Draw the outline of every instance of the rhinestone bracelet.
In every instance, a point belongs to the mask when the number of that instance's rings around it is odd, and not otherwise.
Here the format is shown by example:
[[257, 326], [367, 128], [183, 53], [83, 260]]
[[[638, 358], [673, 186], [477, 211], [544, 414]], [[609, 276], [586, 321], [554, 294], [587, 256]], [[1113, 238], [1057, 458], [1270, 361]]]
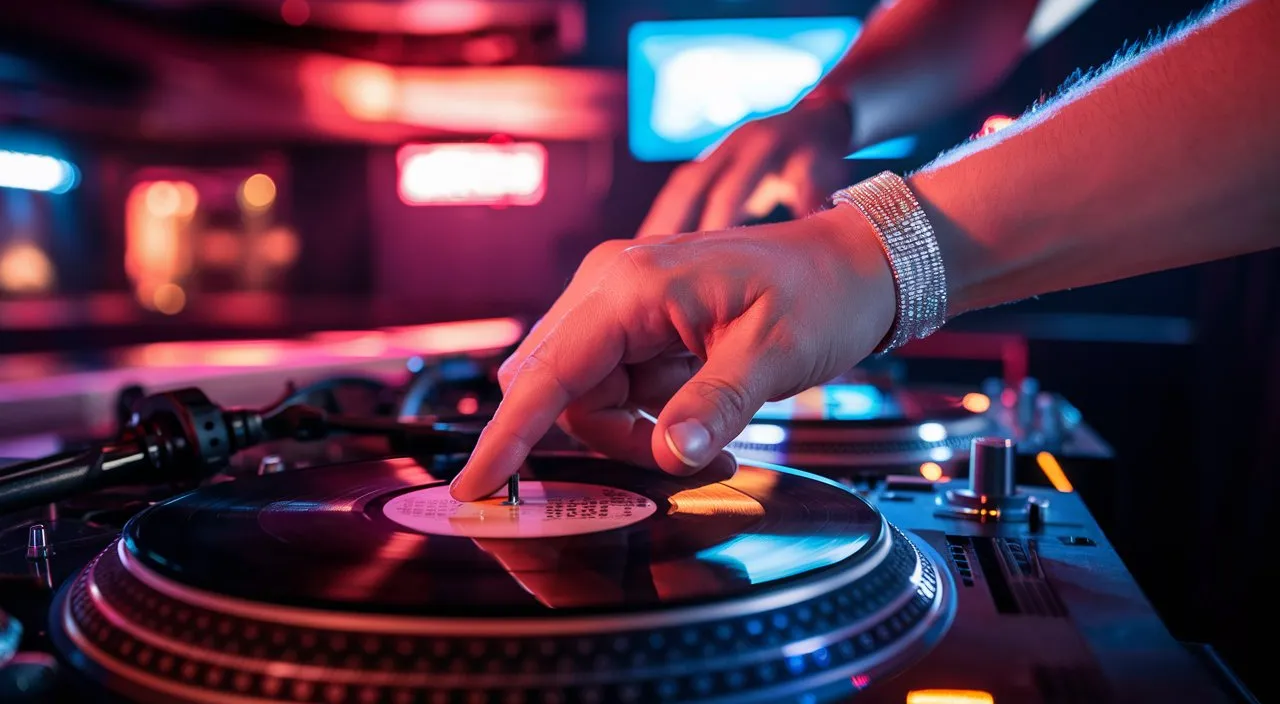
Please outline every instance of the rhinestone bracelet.
[[938, 244], [932, 227], [917, 200], [903, 179], [888, 171], [832, 194], [831, 201], [836, 205], [847, 204], [857, 208], [870, 223], [876, 232], [887, 257], [895, 281], [896, 307], [895, 319], [886, 337], [876, 349], [876, 353], [883, 353], [932, 334], [946, 322], [947, 304], [946, 276]]

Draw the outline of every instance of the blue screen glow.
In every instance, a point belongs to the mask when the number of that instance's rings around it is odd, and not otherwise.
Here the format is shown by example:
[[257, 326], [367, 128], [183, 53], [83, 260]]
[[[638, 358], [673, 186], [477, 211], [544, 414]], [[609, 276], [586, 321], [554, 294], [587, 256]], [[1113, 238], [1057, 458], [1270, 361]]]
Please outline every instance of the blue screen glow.
[[779, 401], [766, 403], [753, 417], [757, 420], [862, 420], [880, 417], [893, 411], [883, 393], [873, 385], [857, 384], [828, 384], [807, 389], [794, 396]]
[[[628, 55], [629, 141], [632, 154], [641, 161], [682, 161], [697, 157], [743, 122], [788, 110], [816, 84], [840, 60], [859, 33], [861, 22], [849, 17], [690, 20], [636, 23], [630, 30]], [[894, 159], [910, 155], [916, 139], [908, 137], [870, 146], [848, 157], [860, 159]]]

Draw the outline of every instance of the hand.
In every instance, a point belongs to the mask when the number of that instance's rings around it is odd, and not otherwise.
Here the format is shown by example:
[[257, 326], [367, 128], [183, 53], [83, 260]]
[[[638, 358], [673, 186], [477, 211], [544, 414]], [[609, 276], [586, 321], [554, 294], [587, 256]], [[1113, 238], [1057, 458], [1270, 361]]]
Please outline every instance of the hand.
[[877, 236], [862, 215], [847, 205], [799, 221], [726, 231], [603, 243], [588, 256], [565, 292], [502, 368], [499, 377], [505, 397], [451, 491], [456, 500], [471, 501], [491, 495], [517, 470], [535, 443], [558, 421], [565, 430], [603, 454], [680, 476], [706, 469], [717, 480], [731, 475], [737, 466], [722, 448], [737, 436], [766, 401], [785, 398], [847, 371], [879, 345], [893, 321], [896, 301], [891, 273]]
[[829, 195], [848, 181], [843, 157], [849, 152], [851, 129], [848, 107], [836, 101], [803, 101], [788, 112], [749, 122], [734, 131], [706, 157], [680, 166], [657, 197], [637, 236], [642, 237], [697, 231], [712, 231], [734, 227], [766, 213], [751, 213], [750, 200], [764, 180], [773, 176], [780, 190], [762, 210], [766, 211], [779, 202], [799, 216], [818, 210]]

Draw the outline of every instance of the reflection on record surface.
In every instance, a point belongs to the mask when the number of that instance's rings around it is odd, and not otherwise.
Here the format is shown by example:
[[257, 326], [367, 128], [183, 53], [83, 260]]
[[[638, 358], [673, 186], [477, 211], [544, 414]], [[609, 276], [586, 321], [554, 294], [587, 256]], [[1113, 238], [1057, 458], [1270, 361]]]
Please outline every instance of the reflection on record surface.
[[125, 529], [126, 546], [147, 570], [200, 589], [255, 601], [337, 609], [448, 615], [533, 615], [546, 610], [640, 609], [750, 594], [859, 558], [880, 536], [881, 518], [871, 507], [839, 486], [803, 474], [744, 465], [731, 481], [705, 484], [587, 456], [534, 457], [522, 470], [522, 506], [504, 506], [502, 496], [462, 505], [448, 497], [447, 485], [408, 459], [351, 464], [282, 473], [211, 486], [146, 510]]

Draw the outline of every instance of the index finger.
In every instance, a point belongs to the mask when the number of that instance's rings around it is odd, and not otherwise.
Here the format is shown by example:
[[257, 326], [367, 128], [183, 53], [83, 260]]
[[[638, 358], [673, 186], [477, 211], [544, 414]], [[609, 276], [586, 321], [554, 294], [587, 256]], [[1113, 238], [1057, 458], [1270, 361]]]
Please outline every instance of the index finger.
[[534, 445], [549, 431], [563, 411], [573, 400], [598, 384], [622, 361], [626, 346], [626, 336], [613, 301], [598, 288], [568, 311], [534, 349], [521, 361], [494, 416], [486, 426], [468, 462], [451, 484], [451, 494], [459, 501], [473, 501], [489, 496], [517, 472]]

